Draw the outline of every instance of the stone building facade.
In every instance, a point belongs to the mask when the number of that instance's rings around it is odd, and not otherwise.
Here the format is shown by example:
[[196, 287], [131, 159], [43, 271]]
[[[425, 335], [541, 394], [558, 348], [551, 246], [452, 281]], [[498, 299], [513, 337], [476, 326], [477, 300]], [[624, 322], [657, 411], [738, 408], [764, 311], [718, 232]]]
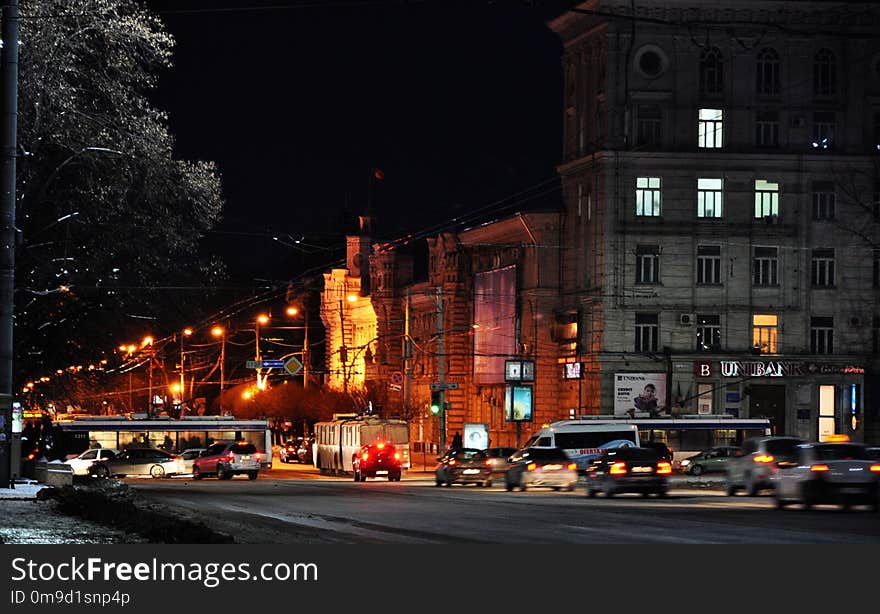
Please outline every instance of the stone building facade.
[[877, 150], [880, 146], [880, 11], [864, 4], [756, 1], [599, 1], [583, 2], [549, 24], [564, 42], [564, 153], [559, 168], [564, 194], [562, 241], [569, 249], [561, 271], [562, 307], [576, 323], [577, 356], [584, 368], [585, 414], [621, 414], [621, 378], [662, 382], [668, 411], [771, 418], [776, 432], [813, 439], [832, 432], [875, 441], [880, 404], [877, 386], [880, 272]]

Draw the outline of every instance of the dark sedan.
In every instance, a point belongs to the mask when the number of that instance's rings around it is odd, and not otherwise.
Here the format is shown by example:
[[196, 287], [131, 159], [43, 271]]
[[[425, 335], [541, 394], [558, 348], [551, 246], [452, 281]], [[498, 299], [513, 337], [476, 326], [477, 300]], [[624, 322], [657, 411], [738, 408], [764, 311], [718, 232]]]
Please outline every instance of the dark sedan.
[[645, 448], [617, 448], [607, 452], [595, 460], [587, 470], [586, 496], [593, 497], [601, 490], [607, 498], [619, 493], [641, 493], [644, 497], [652, 493], [664, 497], [667, 492], [667, 478], [671, 473], [671, 463], [661, 460], [656, 450]]
[[444, 456], [437, 458], [438, 464], [435, 470], [435, 486], [445, 485], [448, 487], [455, 483], [465, 484], [472, 483], [482, 486], [488, 487], [492, 485], [492, 471], [485, 451], [471, 448], [450, 449]]

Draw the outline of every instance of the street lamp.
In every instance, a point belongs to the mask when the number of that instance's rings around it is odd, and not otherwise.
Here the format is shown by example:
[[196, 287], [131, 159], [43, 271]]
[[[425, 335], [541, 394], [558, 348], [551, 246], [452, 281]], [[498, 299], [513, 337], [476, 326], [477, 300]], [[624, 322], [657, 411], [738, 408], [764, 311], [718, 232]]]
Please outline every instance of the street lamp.
[[[266, 325], [269, 321], [269, 316], [265, 314], [260, 314], [256, 317], [255, 328], [255, 359], [259, 365], [261, 360], [260, 347], [260, 325]], [[268, 376], [268, 371], [265, 377], [262, 376], [262, 368], [258, 366], [256, 370], [257, 378], [256, 384], [259, 391], [265, 390], [266, 386], [266, 380]]]
[[152, 418], [153, 408], [152, 383], [153, 361], [153, 349], [152, 347], [154, 339], [150, 336], [146, 336], [141, 343], [141, 348], [149, 347], [150, 349], [146, 352], [149, 360], [148, 371], [148, 396], [147, 417]]
[[214, 326], [211, 330], [211, 334], [215, 337], [221, 337], [220, 372], [219, 404], [220, 413], [223, 414], [223, 395], [225, 372], [225, 348], [226, 340], [225, 329], [220, 326]]

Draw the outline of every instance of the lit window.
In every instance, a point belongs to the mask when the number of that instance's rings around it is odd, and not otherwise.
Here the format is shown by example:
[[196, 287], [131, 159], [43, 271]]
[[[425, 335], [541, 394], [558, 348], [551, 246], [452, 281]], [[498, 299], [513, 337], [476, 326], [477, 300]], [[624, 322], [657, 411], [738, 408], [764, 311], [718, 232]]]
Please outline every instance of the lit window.
[[757, 246], [754, 248], [753, 271], [753, 285], [758, 286], [773, 286], [778, 285], [778, 247], [763, 247]]
[[661, 179], [658, 177], [638, 177], [636, 181], [636, 216], [660, 216], [661, 210]]
[[698, 178], [697, 183], [697, 209], [698, 217], [705, 218], [722, 218], [723, 179], [717, 178]]
[[699, 245], [697, 248], [697, 284], [704, 285], [716, 285], [721, 283], [721, 247], [717, 245]]
[[835, 283], [835, 249], [813, 249], [811, 261], [811, 282], [814, 287], [833, 287]]
[[778, 217], [779, 211], [779, 184], [766, 181], [767, 180], [755, 180], [755, 218], [759, 219], [771, 217]]
[[810, 330], [810, 349], [813, 354], [833, 354], [833, 317], [811, 317]]
[[753, 314], [753, 347], [758, 348], [762, 354], [773, 354], [777, 353], [777, 336], [778, 316], [767, 314]]
[[723, 110], [719, 109], [699, 109], [698, 134], [698, 146], [701, 148], [722, 148], [723, 121]]

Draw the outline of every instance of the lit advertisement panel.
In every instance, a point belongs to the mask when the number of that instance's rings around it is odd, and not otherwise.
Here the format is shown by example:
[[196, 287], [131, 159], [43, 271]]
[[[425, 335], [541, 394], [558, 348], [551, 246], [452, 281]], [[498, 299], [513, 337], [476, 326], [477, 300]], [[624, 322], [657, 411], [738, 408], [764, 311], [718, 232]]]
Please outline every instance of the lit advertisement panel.
[[489, 384], [505, 382], [505, 359], [515, 353], [516, 279], [516, 270], [515, 265], [503, 268], [475, 274], [474, 285], [474, 381], [478, 384]]

